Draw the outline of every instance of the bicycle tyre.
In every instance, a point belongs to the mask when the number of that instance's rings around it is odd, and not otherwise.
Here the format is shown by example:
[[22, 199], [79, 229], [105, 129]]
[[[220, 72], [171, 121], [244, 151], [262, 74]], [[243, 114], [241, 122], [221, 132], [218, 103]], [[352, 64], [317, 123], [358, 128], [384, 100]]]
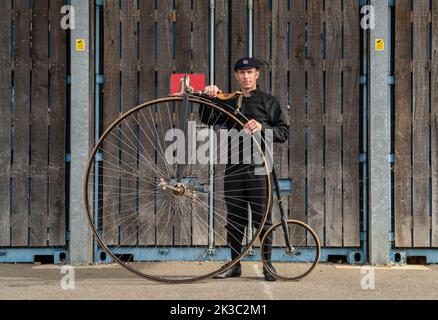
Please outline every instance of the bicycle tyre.
[[293, 248], [291, 253], [286, 246], [282, 222], [276, 223], [267, 230], [261, 241], [261, 252], [265, 252], [267, 247], [266, 242], [269, 236], [272, 240], [272, 257], [270, 262], [266, 261], [265, 256], [261, 253], [261, 259], [265, 269], [273, 276], [283, 280], [296, 281], [308, 276], [314, 269], [319, 262], [321, 250], [319, 240], [314, 230], [309, 226], [303, 222], [296, 220], [286, 220], [287, 228]]

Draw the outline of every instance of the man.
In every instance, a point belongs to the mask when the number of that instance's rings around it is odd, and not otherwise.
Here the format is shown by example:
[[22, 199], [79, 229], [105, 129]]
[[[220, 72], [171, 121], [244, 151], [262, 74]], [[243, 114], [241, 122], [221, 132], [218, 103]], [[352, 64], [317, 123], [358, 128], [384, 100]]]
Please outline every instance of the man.
[[[227, 207], [227, 236], [233, 261], [240, 255], [245, 227], [248, 223], [248, 204], [250, 204], [254, 225], [258, 228], [267, 206], [266, 199], [266, 177], [257, 176], [254, 171], [255, 167], [253, 164], [242, 164], [241, 157], [242, 151], [239, 147], [239, 164], [233, 164], [228, 162], [225, 170], [224, 189], [225, 200]], [[241, 111], [249, 120], [243, 128], [246, 133], [255, 133], [262, 130], [272, 130], [274, 142], [285, 142], [288, 138], [289, 131], [286, 116], [276, 98], [260, 90], [257, 84], [260, 74], [261, 63], [256, 59], [245, 56], [237, 61], [234, 68], [234, 75], [239, 84], [244, 96]], [[201, 121], [207, 124], [226, 124], [225, 117], [212, 113], [215, 111], [206, 111], [201, 105], [200, 112]], [[215, 278], [239, 277], [241, 273], [241, 264], [239, 262], [230, 269]], [[204, 88], [204, 93], [212, 97], [222, 92], [217, 86], [211, 85]], [[272, 239], [266, 239], [266, 251], [263, 253], [266, 261], [270, 264]], [[260, 240], [272, 224], [270, 211], [260, 237]], [[277, 279], [264, 270], [264, 276], [267, 281], [273, 281]], [[227, 129], [233, 129], [229, 125]]]

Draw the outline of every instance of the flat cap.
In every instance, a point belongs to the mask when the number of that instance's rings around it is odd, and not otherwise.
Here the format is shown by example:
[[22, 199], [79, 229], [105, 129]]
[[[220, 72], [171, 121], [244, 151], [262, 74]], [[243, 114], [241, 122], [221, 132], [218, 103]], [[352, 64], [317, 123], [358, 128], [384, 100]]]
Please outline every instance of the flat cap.
[[250, 57], [242, 57], [244, 58], [240, 58], [236, 63], [234, 69], [235, 71], [240, 70], [244, 70], [254, 68], [256, 68], [258, 71], [262, 65], [260, 61], [254, 58]]

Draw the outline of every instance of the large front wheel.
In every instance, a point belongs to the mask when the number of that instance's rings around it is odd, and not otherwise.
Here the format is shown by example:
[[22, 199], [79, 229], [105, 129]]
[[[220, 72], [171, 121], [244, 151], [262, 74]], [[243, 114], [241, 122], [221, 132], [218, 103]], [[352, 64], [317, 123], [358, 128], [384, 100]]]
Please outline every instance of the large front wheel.
[[[242, 251], [232, 257], [227, 238], [227, 226], [232, 215], [227, 213], [227, 205], [231, 203], [243, 211], [252, 213], [252, 221], [259, 220], [262, 227], [270, 207], [271, 186], [269, 176], [269, 166], [263, 154], [260, 141], [254, 135], [249, 135], [253, 152], [258, 151], [258, 174], [246, 188], [241, 182], [242, 176], [238, 165], [224, 163], [230, 149], [222, 145], [241, 145], [243, 121], [235, 114], [213, 103], [200, 98], [169, 97], [142, 104], [123, 114], [108, 127], [94, 148], [88, 163], [84, 184], [84, 199], [90, 225], [99, 244], [113, 260], [140, 277], [163, 282], [191, 282], [211, 277], [230, 268], [246, 253], [260, 233], [258, 229], [253, 239], [248, 239]], [[218, 116], [205, 124], [204, 112]], [[229, 136], [221, 135], [225, 118]], [[227, 167], [227, 181], [232, 187], [225, 191], [224, 182]], [[246, 194], [246, 199], [236, 204], [236, 198]], [[255, 189], [262, 195], [257, 198], [251, 197]], [[257, 210], [252, 206], [257, 202]], [[230, 129], [237, 129], [231, 134]]]

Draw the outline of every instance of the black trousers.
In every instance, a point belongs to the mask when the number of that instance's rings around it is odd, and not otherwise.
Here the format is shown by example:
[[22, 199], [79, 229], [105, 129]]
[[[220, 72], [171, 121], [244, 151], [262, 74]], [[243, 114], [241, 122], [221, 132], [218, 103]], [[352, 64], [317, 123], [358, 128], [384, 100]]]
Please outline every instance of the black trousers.
[[[268, 190], [267, 181], [270, 177], [255, 174], [253, 165], [230, 165], [226, 167], [224, 182], [224, 192], [227, 209], [227, 240], [231, 250], [231, 256], [233, 260], [237, 258], [241, 252], [245, 229], [248, 225], [248, 203], [251, 207], [252, 219], [254, 227], [258, 230], [262, 221], [263, 216], [267, 209], [267, 194]], [[272, 237], [266, 239], [265, 244], [265, 252], [263, 252], [265, 260], [270, 262], [271, 258]], [[272, 224], [271, 212], [269, 211], [266, 221], [260, 235], [260, 239], [262, 239], [267, 230]], [[271, 182], [271, 189], [274, 187]], [[271, 204], [272, 202], [272, 194], [271, 196]]]

